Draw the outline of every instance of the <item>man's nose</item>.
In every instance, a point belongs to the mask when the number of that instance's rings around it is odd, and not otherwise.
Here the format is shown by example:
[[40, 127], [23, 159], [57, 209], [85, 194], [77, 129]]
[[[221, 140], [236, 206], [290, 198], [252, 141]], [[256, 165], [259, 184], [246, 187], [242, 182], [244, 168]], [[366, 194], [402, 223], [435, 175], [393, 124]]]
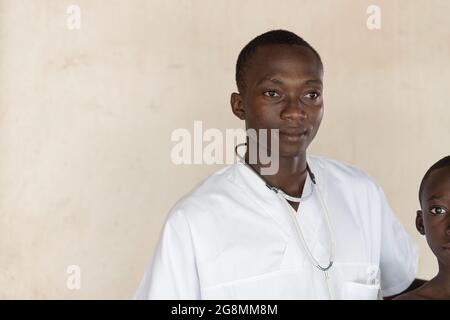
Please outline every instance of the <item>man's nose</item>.
[[282, 111], [281, 117], [282, 119], [291, 120], [302, 120], [307, 118], [307, 114], [305, 110], [305, 106], [304, 106], [299, 98], [289, 98], [286, 102], [284, 107]]

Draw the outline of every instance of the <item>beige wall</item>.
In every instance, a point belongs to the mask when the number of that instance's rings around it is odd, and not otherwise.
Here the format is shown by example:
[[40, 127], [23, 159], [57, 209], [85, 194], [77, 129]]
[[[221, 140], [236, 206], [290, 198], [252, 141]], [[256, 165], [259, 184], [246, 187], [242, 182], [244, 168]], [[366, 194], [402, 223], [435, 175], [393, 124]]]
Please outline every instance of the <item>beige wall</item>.
[[[253, 37], [272, 28], [285, 28], [297, 32], [318, 49], [325, 63], [325, 119], [310, 152], [356, 164], [370, 173], [384, 189], [393, 207], [408, 231], [420, 243], [421, 253], [419, 275], [429, 279], [436, 270], [436, 264], [423, 238], [418, 235], [413, 226], [415, 211], [418, 206], [417, 191], [421, 177], [430, 164], [449, 152], [450, 118], [449, 98], [450, 2], [442, 0], [376, 1], [353, 0], [232, 1], [192, 0], [188, 1], [50, 0], [0, 0], [0, 298], [130, 298], [134, 292], [155, 246], [163, 220], [174, 202], [219, 166], [176, 166], [170, 162], [170, 134], [176, 127], [192, 129], [194, 120], [203, 119], [205, 128], [237, 128], [243, 125], [231, 115], [228, 96], [234, 89], [234, 66], [239, 50]], [[381, 7], [381, 31], [366, 28], [367, 8], [372, 3]], [[68, 30], [66, 9], [71, 3], [81, 7], [81, 30]], [[81, 267], [81, 290], [68, 290], [66, 267], [73, 264]]]

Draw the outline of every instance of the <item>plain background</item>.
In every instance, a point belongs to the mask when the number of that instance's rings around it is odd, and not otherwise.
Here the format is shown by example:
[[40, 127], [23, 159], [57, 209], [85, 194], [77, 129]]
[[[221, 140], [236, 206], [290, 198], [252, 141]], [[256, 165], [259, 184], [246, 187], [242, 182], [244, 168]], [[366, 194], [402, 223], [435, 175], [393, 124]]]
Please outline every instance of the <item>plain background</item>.
[[[449, 153], [450, 13], [450, 2], [445, 0], [372, 1], [356, 0], [291, 0], [277, 1], [255, 0], [169, 0], [73, 0], [0, 0], [0, 298], [127, 299], [132, 297], [151, 257], [166, 215], [177, 200], [221, 165], [176, 165], [171, 162], [170, 151], [175, 144], [169, 139], [174, 129], [185, 128], [192, 131], [194, 120], [203, 120], [203, 128], [243, 128], [243, 123], [232, 116], [228, 97], [235, 90], [234, 67], [239, 50], [255, 36], [271, 29], [281, 28], [294, 31], [312, 44], [321, 55], [325, 66], [325, 113], [321, 128], [309, 152], [357, 165], [369, 173], [384, 190], [393, 208], [409, 233], [417, 240], [421, 250], [419, 276], [429, 279], [437, 272], [436, 262], [423, 237], [415, 231], [414, 220], [418, 207], [417, 190], [421, 179], [428, 166]], [[68, 30], [66, 9], [71, 3], [81, 7], [81, 30]], [[369, 30], [366, 25], [368, 5], [381, 7], [381, 30]], [[81, 290], [69, 290], [66, 285], [70, 264], [81, 267]]]

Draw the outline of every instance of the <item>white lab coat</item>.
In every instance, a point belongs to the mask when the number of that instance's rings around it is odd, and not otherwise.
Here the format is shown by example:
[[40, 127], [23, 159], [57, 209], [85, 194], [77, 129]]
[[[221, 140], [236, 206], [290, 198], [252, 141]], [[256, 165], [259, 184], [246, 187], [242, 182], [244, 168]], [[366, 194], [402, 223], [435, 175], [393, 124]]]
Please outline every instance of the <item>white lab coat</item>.
[[[415, 277], [418, 257], [416, 247], [392, 212], [381, 189], [362, 171], [352, 166], [320, 157], [308, 156], [307, 160], [328, 209], [334, 234], [335, 260], [329, 272], [328, 286], [323, 272], [313, 266], [295, 231], [293, 221], [285, 204], [275, 192], [267, 188], [263, 181], [243, 163], [234, 164], [215, 173], [177, 203], [171, 211], [164, 226], [157, 249], [135, 297], [141, 299], [374, 299], [399, 293], [408, 287]], [[309, 175], [305, 183], [302, 201], [297, 212], [297, 218], [308, 247], [315, 258], [324, 266], [329, 262], [330, 238], [324, 214], [316, 193], [311, 193], [312, 184]]]

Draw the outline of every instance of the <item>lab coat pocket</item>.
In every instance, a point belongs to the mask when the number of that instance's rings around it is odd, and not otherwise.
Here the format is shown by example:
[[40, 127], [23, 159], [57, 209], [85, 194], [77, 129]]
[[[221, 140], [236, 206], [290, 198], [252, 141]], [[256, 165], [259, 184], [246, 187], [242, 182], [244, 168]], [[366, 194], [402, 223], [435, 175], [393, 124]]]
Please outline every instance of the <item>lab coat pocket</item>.
[[353, 300], [374, 300], [379, 299], [380, 289], [380, 284], [373, 284], [373, 285], [347, 281], [343, 283], [342, 292], [343, 290], [343, 298]]
[[379, 269], [377, 265], [365, 262], [356, 262], [340, 263], [338, 262], [334, 265], [335, 271], [334, 275], [336, 280], [337, 289], [340, 293], [340, 299], [370, 300], [379, 299], [380, 292]]
[[201, 274], [202, 286], [204, 288], [217, 286], [225, 283], [229, 283], [242, 280], [256, 278], [279, 270], [285, 255], [287, 244], [283, 241], [273, 241], [265, 243], [256, 239], [251, 245], [245, 246], [239, 244], [229, 245], [212, 259], [198, 263], [199, 273]]
[[307, 299], [313, 296], [314, 289], [309, 286], [308, 276], [311, 276], [307, 271], [300, 269], [293, 269], [289, 270], [278, 270], [253, 277], [234, 281], [207, 288], [202, 288], [202, 299], [249, 300], [267, 300], [290, 299]]

